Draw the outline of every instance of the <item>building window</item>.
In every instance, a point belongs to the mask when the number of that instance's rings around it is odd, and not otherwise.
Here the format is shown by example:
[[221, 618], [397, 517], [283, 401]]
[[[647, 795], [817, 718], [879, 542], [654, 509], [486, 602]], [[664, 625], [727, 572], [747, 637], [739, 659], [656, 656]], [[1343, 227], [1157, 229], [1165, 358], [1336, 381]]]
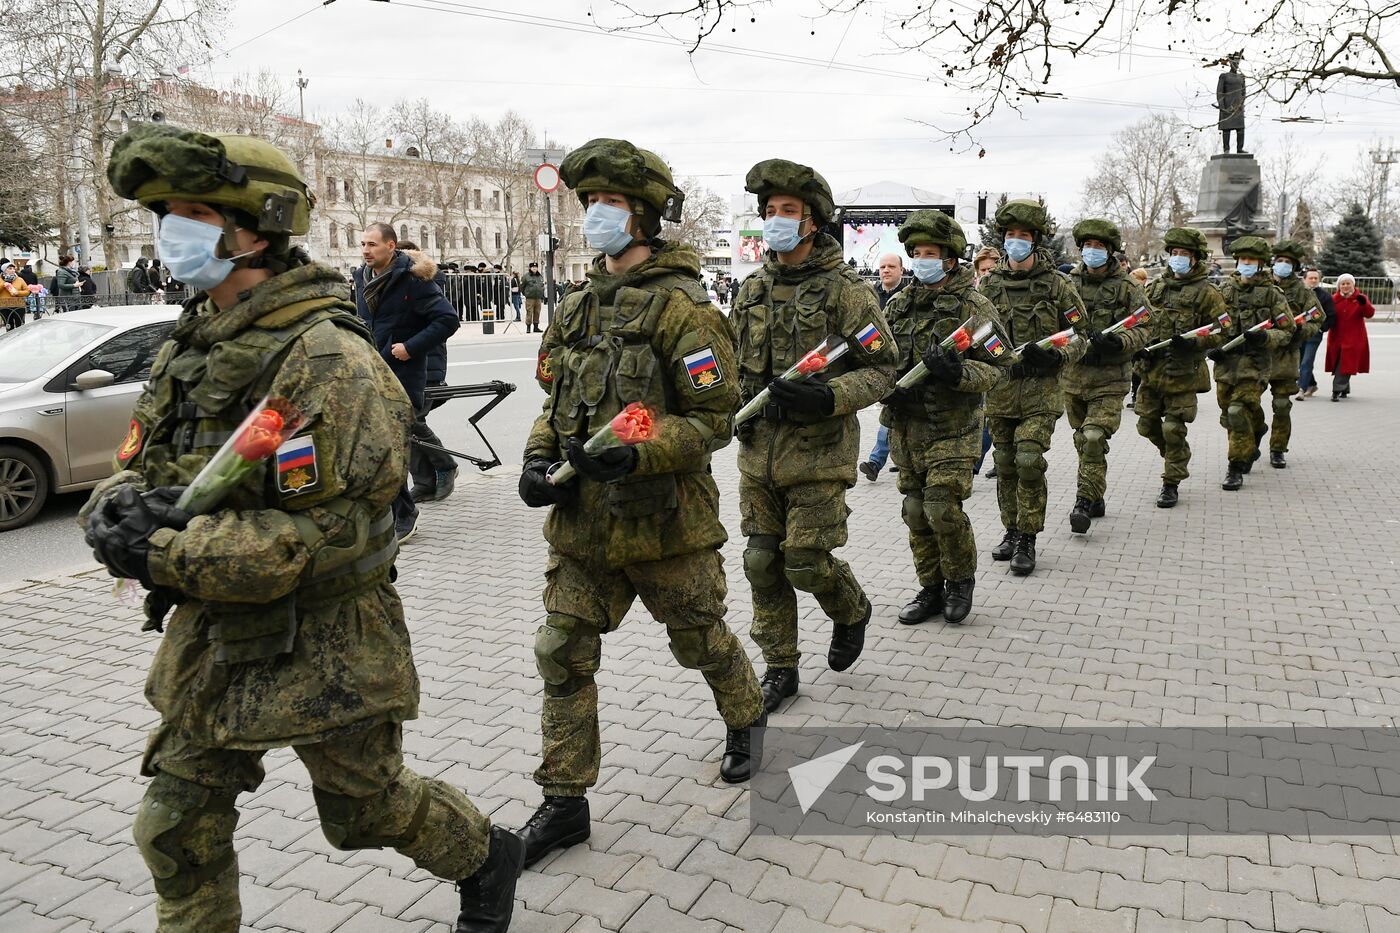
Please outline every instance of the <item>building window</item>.
[[512, 195], [507, 191], [504, 198], [505, 208], [505, 213], [509, 214], [512, 209]]
[[337, 188], [336, 179], [332, 176], [327, 176], [326, 181], [327, 200], [333, 203], [337, 200]]
[[427, 249], [429, 241], [429, 229], [426, 225], [420, 226], [420, 234], [419, 239], [420, 249]]
[[347, 247], [352, 248], [356, 245], [357, 241], [355, 235], [355, 227], [351, 224], [346, 224], [346, 241]]
[[492, 190], [491, 209], [494, 212], [499, 212], [501, 207], [500, 197], [501, 193], [499, 190]]
[[407, 203], [407, 185], [403, 182], [399, 182], [397, 187], [398, 189], [398, 204], [404, 207]]
[[337, 225], [332, 221], [329, 226], [329, 247], [332, 249], [339, 249], [339, 233]]
[[483, 241], [482, 228], [478, 226], [475, 228], [474, 235], [474, 242], [480, 246]]
[[368, 205], [374, 205], [378, 203], [379, 184], [372, 180], [368, 180], [367, 185]]
[[472, 193], [473, 197], [473, 205], [474, 209], [480, 211], [482, 208], [482, 194], [481, 189], [473, 189]]
[[495, 248], [498, 253], [501, 252], [503, 245], [503, 238], [501, 232], [497, 231], [495, 234]]
[[347, 201], [354, 201], [354, 197], [352, 185], [350, 180], [345, 180], [343, 183], [344, 196]]
[[470, 249], [471, 243], [470, 231], [469, 228], [464, 226], [461, 230], [462, 249], [466, 250]]
[[399, 230], [398, 241], [408, 241], [409, 238], [407, 224], [401, 224]]

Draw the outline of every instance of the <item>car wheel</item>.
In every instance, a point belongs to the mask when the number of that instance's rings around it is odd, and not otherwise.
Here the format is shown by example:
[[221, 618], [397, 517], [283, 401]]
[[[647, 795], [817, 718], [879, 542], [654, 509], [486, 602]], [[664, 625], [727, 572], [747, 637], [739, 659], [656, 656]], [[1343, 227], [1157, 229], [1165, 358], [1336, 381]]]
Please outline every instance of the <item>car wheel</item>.
[[47, 471], [39, 458], [27, 449], [11, 445], [0, 445], [0, 532], [18, 528], [30, 522], [38, 515], [49, 495], [49, 479]]

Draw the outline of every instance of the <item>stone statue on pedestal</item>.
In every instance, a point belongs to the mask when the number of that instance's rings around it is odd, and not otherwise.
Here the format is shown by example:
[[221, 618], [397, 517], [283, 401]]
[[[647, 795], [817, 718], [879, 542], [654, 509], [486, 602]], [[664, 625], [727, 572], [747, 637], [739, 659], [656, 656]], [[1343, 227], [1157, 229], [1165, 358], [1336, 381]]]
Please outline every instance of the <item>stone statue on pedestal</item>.
[[1244, 118], [1244, 108], [1246, 95], [1245, 78], [1239, 71], [1239, 65], [1242, 58], [1241, 53], [1234, 53], [1229, 58], [1230, 70], [1219, 75], [1217, 86], [1217, 101], [1216, 106], [1219, 113], [1218, 127], [1222, 133], [1223, 152], [1228, 153], [1230, 149], [1230, 134], [1233, 130], [1236, 135], [1236, 153], [1243, 153], [1245, 123]]

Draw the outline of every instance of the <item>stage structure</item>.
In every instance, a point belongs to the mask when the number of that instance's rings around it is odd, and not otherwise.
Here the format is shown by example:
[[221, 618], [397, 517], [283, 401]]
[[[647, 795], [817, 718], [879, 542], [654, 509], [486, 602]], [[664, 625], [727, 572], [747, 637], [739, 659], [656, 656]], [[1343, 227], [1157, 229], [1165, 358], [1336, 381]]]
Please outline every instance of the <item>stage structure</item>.
[[935, 209], [954, 216], [957, 201], [954, 197], [891, 181], [882, 181], [837, 193], [835, 201], [842, 211], [838, 221], [846, 259], [855, 261], [858, 271], [871, 271], [875, 269], [880, 255], [887, 252], [904, 253], [897, 239], [897, 228], [914, 210]]

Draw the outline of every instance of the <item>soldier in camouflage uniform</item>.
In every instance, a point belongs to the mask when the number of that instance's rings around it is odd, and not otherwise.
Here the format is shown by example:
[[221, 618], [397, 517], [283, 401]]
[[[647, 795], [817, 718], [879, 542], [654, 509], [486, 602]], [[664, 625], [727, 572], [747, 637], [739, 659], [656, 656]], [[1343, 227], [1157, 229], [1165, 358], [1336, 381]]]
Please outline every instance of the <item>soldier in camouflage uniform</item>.
[[[743, 565], [753, 593], [753, 636], [768, 663], [762, 685], [766, 710], [772, 711], [798, 688], [798, 623], [796, 589], [812, 593], [833, 623], [828, 663], [833, 670], [845, 670], [859, 657], [872, 606], [847, 564], [830, 553], [847, 541], [845, 491], [855, 482], [860, 434], [856, 412], [884, 397], [891, 388], [899, 354], [872, 289], [844, 263], [842, 245], [819, 228], [834, 218], [835, 207], [828, 183], [811, 168], [779, 158], [757, 163], [746, 175], [746, 190], [757, 196], [768, 251], [763, 266], [747, 278], [732, 306], [731, 319], [737, 331], [741, 389], [745, 402], [768, 386], [772, 400], [762, 414], [741, 426], [739, 451], [741, 531], [748, 539]], [[829, 335], [846, 339], [851, 349], [818, 377], [801, 383], [777, 378]]]
[[1163, 485], [1155, 504], [1160, 508], [1173, 508], [1179, 500], [1179, 484], [1188, 477], [1191, 452], [1187, 439], [1188, 427], [1197, 414], [1197, 395], [1210, 390], [1210, 372], [1205, 360], [1206, 351], [1222, 343], [1219, 336], [1182, 337], [1186, 332], [1216, 323], [1226, 304], [1219, 291], [1209, 280], [1209, 246], [1203, 233], [1193, 228], [1176, 227], [1165, 232], [1164, 247], [1169, 253], [1168, 270], [1148, 285], [1147, 296], [1153, 312], [1148, 324], [1149, 343], [1171, 340], [1170, 346], [1139, 354], [1136, 365], [1141, 378], [1137, 401], [1138, 432], [1152, 442], [1164, 458]]
[[[729, 443], [738, 396], [732, 332], [701, 284], [699, 256], [688, 246], [659, 239], [661, 219], [677, 220], [683, 198], [662, 159], [623, 140], [594, 139], [567, 155], [560, 175], [588, 210], [582, 227], [589, 245], [598, 250], [585, 286], [567, 295], [542, 341], [536, 378], [548, 397], [526, 443], [520, 493], [530, 507], [551, 506], [543, 531], [550, 547], [544, 594], [546, 617], [536, 636], [535, 655], [544, 686], [542, 762], [535, 775], [545, 800], [522, 831], [529, 865], [558, 848], [589, 837], [587, 789], [597, 782], [601, 756], [596, 679], [603, 635], [616, 629], [636, 597], [663, 624], [678, 664], [702, 672], [728, 730], [720, 776], [729, 783], [747, 781], [751, 770], [750, 729], [765, 722], [759, 688], [752, 664], [724, 620], [727, 591], [720, 550], [727, 537], [718, 515], [718, 491], [710, 470], [711, 455]], [[589, 454], [582, 444], [634, 401], [655, 411], [656, 437], [642, 444]], [[577, 478], [555, 486], [548, 476], [565, 456], [578, 472]]]
[[1287, 466], [1285, 455], [1291, 438], [1291, 418], [1292, 396], [1299, 391], [1300, 356], [1303, 344], [1320, 332], [1323, 322], [1323, 314], [1316, 295], [1304, 282], [1299, 272], [1308, 252], [1298, 241], [1282, 240], [1273, 247], [1273, 282], [1284, 294], [1293, 317], [1309, 312], [1315, 312], [1318, 319], [1305, 321], [1296, 327], [1289, 342], [1275, 352], [1273, 366], [1267, 377], [1272, 396], [1273, 417], [1269, 435], [1271, 467], [1281, 469]]
[[[1268, 242], [1258, 236], [1241, 236], [1229, 245], [1238, 265], [1220, 289], [1232, 322], [1222, 333], [1222, 345], [1206, 353], [1213, 362], [1221, 424], [1228, 432], [1228, 467], [1222, 489], [1233, 491], [1240, 489], [1254, 461], [1260, 457], [1259, 443], [1267, 429], [1260, 400], [1274, 363], [1274, 351], [1288, 345], [1295, 329], [1286, 298], [1260, 266], [1272, 255]], [[1249, 332], [1250, 327], [1267, 320], [1273, 320], [1273, 328]], [[1231, 339], [1243, 335], [1244, 341], [1227, 352], [1224, 347]]]
[[[250, 137], [208, 136], [157, 123], [135, 127], [113, 147], [108, 173], [114, 191], [160, 214], [160, 249], [173, 273], [197, 291], [157, 356], [116, 459], [116, 473], [97, 487], [80, 516], [96, 555], [115, 576], [136, 579], [147, 589], [148, 629], [159, 629], [171, 605], [175, 607], [151, 666], [145, 694], [161, 715], [140, 768], [151, 779], [132, 832], [154, 878], [160, 933], [235, 933], [240, 927], [239, 875], [233, 841], [237, 795], [260, 786], [266, 750], [291, 746], [310, 774], [324, 835], [338, 849], [393, 847], [430, 873], [461, 883], [459, 933], [506, 930], [524, 850], [519, 838], [489, 823], [460, 790], [403, 767], [402, 723], [417, 716], [419, 686], [400, 600], [391, 582], [397, 548], [389, 505], [404, 482], [412, 408], [357, 317], [343, 276], [290, 247], [289, 237], [308, 232], [311, 198], [291, 161], [267, 143]], [[192, 517], [174, 506], [181, 492], [263, 396], [284, 400], [310, 424], [230, 490], [209, 514]]]
[[[998, 498], [1005, 536], [992, 553], [994, 560], [1009, 560], [1012, 573], [1024, 576], [1033, 572], [1036, 562], [1036, 536], [1043, 528], [1047, 496], [1045, 452], [1049, 450], [1056, 422], [1065, 409], [1059, 374], [1063, 366], [1082, 358], [1090, 345], [1088, 317], [1071, 280], [1056, 270], [1051, 254], [1041, 245], [1050, 232], [1046, 207], [1032, 199], [1013, 199], [997, 208], [993, 225], [1003, 236], [1003, 257], [979, 286], [999, 312], [1007, 338], [1022, 351], [1009, 370], [1010, 377], [988, 393], [987, 411], [994, 448]], [[1072, 325], [1078, 338], [1061, 348], [1042, 349], [1035, 343]]]
[[918, 624], [941, 612], [949, 623], [962, 623], [971, 612], [977, 556], [973, 529], [961, 503], [971, 495], [974, 465], [981, 448], [983, 394], [996, 384], [1011, 361], [1010, 349], [996, 330], [963, 353], [939, 345], [966, 321], [969, 335], [999, 318], [988, 300], [975, 290], [972, 270], [959, 262], [967, 247], [961, 225], [942, 211], [923, 210], [912, 213], [897, 232], [912, 260], [914, 282], [891, 299], [885, 310], [901, 355], [899, 371], [904, 374], [922, 360], [930, 372], [923, 381], [907, 389], [898, 388], [886, 399], [880, 422], [890, 430], [891, 453], [900, 470], [897, 485], [904, 494], [903, 512], [921, 590], [899, 615], [901, 624]]
[[1111, 257], [1122, 249], [1120, 232], [1115, 225], [1105, 219], [1087, 219], [1076, 224], [1071, 232], [1083, 258], [1071, 275], [1086, 309], [1089, 346], [1082, 360], [1065, 364], [1061, 372], [1060, 381], [1079, 459], [1077, 496], [1069, 516], [1073, 533], [1087, 533], [1093, 518], [1104, 516], [1109, 441], [1120, 426], [1123, 404], [1131, 384], [1131, 356], [1147, 344], [1147, 328], [1141, 325], [1106, 335], [1103, 330], [1146, 305], [1144, 290]]

